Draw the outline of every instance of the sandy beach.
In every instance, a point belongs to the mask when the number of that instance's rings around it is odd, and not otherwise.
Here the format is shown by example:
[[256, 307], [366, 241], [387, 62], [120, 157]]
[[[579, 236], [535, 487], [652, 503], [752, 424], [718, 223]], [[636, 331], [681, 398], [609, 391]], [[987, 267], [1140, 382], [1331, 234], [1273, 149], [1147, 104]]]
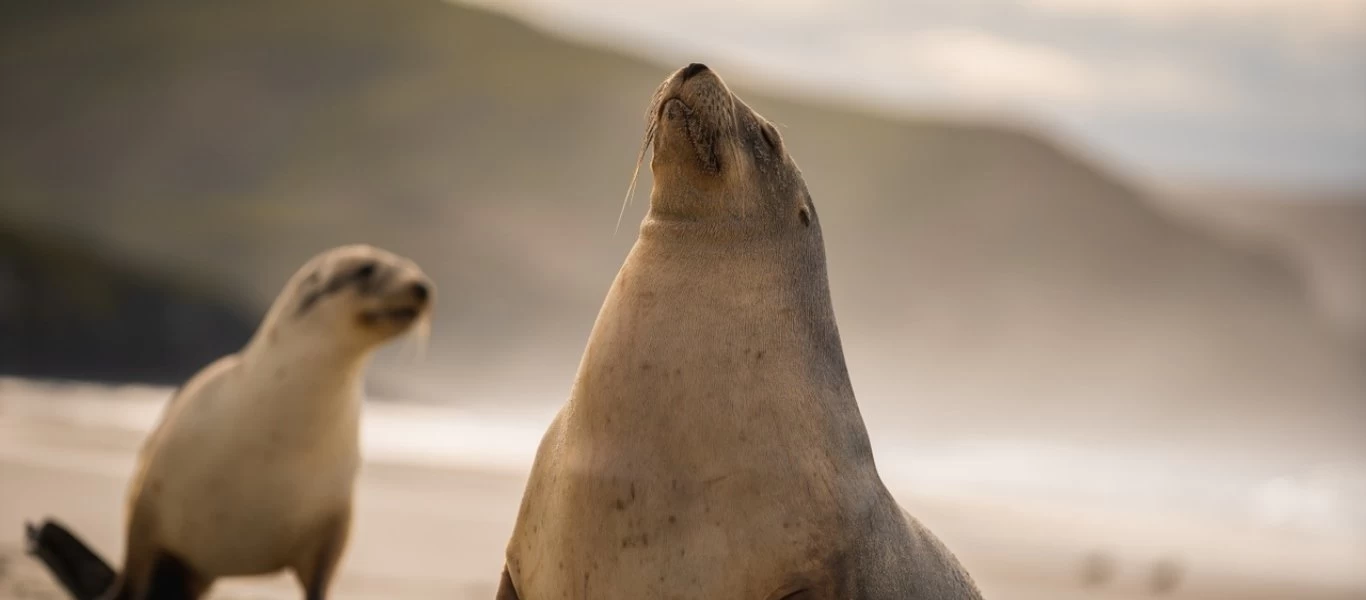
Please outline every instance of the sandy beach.
[[[510, 530], [523, 480], [512, 474], [472, 470], [444, 471], [426, 467], [367, 463], [360, 484], [353, 541], [335, 588], [337, 598], [491, 598], [501, 565], [501, 541]], [[52, 425], [26, 424], [22, 432], [6, 421], [2, 434], [7, 446], [20, 435], [40, 447], [25, 460], [8, 451], [0, 459], [0, 477], [6, 491], [0, 501], [0, 514], [10, 530], [0, 548], [0, 598], [65, 598], [36, 560], [21, 555], [20, 536], [22, 521], [52, 514], [74, 528], [111, 561], [120, 554], [121, 506], [127, 478], [116, 473], [129, 462], [141, 436], [110, 430], [74, 430]], [[214, 598], [292, 598], [299, 595], [292, 579], [285, 575], [241, 581], [225, 581], [215, 587]], [[61, 459], [43, 460], [44, 452], [60, 449]]]
[[[1366, 598], [1366, 577], [1353, 565], [1366, 564], [1366, 554], [1357, 543], [1283, 539], [1196, 523], [1106, 518], [1067, 507], [1006, 506], [990, 498], [938, 498], [903, 493], [890, 482], [893, 491], [959, 554], [989, 598], [1002, 600], [1179, 598], [1184, 599], [1348, 600]], [[379, 440], [372, 430], [359, 488], [353, 538], [334, 589], [334, 598], [492, 598], [525, 478], [528, 452], [524, 440], [508, 438], [507, 452], [455, 447], [443, 458], [422, 461], [417, 446], [404, 447], [401, 439]], [[37, 400], [11, 385], [0, 388], [0, 533], [0, 563], [0, 600], [66, 598], [40, 564], [21, 552], [23, 522], [53, 515], [75, 529], [111, 560], [118, 558], [123, 493], [135, 452], [157, 404], [85, 397]], [[1156, 597], [1145, 590], [1144, 569], [1158, 551], [1177, 537], [1188, 555], [1188, 575], [1175, 592]], [[1087, 588], [1080, 585], [1080, 560], [1093, 541], [1106, 535], [1123, 537], [1132, 543], [1117, 550], [1117, 575], [1103, 587]], [[287, 575], [219, 582], [212, 598], [298, 598], [300, 593]], [[366, 409], [371, 422], [432, 421], [432, 417], [405, 417], [410, 408], [374, 404]]]

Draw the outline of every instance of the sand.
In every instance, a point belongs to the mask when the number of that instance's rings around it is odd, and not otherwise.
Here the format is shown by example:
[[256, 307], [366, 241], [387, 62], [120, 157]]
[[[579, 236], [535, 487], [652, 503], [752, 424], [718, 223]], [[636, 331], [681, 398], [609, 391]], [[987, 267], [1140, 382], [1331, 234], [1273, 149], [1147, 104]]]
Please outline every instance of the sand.
[[[523, 480], [515, 476], [469, 470], [444, 472], [430, 468], [366, 464], [359, 487], [354, 537], [335, 588], [334, 598], [491, 598], [501, 566], [501, 546], [512, 524]], [[121, 461], [94, 462], [89, 467], [80, 465], [80, 460], [107, 452], [110, 458], [131, 457], [138, 438], [121, 432], [95, 431], [61, 431], [62, 427], [26, 425], [25, 436], [41, 437], [46, 447], [30, 453], [27, 461], [8, 452], [0, 461], [0, 479], [5, 491], [0, 500], [0, 521], [8, 528], [0, 547], [0, 598], [65, 598], [38, 562], [21, 554], [19, 544], [23, 521], [53, 514], [81, 534], [109, 560], [119, 555], [120, 515], [126, 477], [114, 475], [109, 468]], [[292, 578], [281, 576], [223, 582], [215, 587], [213, 598], [294, 598], [299, 596]], [[45, 455], [41, 452], [69, 444], [64, 453]], [[17, 433], [11, 428], [0, 435], [11, 436]]]
[[[1202, 555], [1187, 563], [1192, 571], [1175, 593], [1155, 597], [1178, 599], [1348, 600], [1366, 598], [1366, 578], [1351, 565], [1366, 556], [1358, 546], [1300, 544], [1281, 547], [1261, 541], [1272, 538], [1234, 535], [1223, 529], [1128, 520], [1122, 526], [1082, 516], [1071, 507], [1061, 507], [1048, 514], [1018, 506], [1004, 507], [982, 498], [949, 500], [908, 495], [892, 490], [957, 552], [992, 600], [1079, 599], [1116, 600], [1155, 598], [1143, 588], [1152, 555], [1139, 550], [1185, 534], [1185, 548]], [[492, 598], [525, 479], [525, 464], [493, 460], [481, 468], [479, 457], [427, 465], [391, 456], [369, 457], [361, 473], [353, 538], [334, 588], [333, 598], [459, 599]], [[118, 558], [124, 488], [143, 431], [105, 418], [90, 418], [94, 411], [54, 418], [52, 413], [25, 409], [0, 387], [0, 600], [66, 598], [39, 563], [21, 553], [23, 522], [54, 515], [80, 533], [108, 559]], [[1148, 533], [1154, 540], [1140, 540], [1119, 553], [1116, 579], [1099, 588], [1081, 587], [1080, 560], [1097, 531], [1137, 539]], [[292, 579], [282, 576], [221, 581], [210, 598], [294, 599], [302, 597]], [[380, 418], [386, 411], [372, 406], [366, 410]], [[1291, 559], [1313, 552], [1318, 554], [1297, 562]]]

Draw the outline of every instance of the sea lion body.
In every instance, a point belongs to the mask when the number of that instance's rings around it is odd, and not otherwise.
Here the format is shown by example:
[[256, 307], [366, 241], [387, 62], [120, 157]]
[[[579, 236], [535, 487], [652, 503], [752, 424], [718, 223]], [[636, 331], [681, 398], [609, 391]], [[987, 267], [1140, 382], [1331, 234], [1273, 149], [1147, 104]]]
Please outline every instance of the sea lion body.
[[328, 250], [309, 261], [291, 279], [244, 350], [210, 364], [185, 383], [168, 404], [159, 423], [143, 444], [129, 490], [124, 568], [107, 598], [135, 600], [152, 587], [177, 586], [182, 597], [197, 598], [218, 578], [293, 570], [310, 600], [323, 598], [347, 542], [354, 485], [360, 462], [359, 430], [364, 370], [375, 348], [405, 331], [430, 309], [433, 285], [414, 263], [377, 248], [356, 244]]
[[286, 569], [299, 552], [292, 540], [304, 540], [329, 525], [327, 521], [348, 512], [359, 461], [360, 382], [297, 379], [273, 385], [262, 379], [252, 379], [236, 356], [211, 366], [194, 399], [195, 408], [177, 413], [174, 426], [163, 431], [147, 461], [147, 472], [176, 475], [158, 478], [157, 496], [176, 500], [161, 503], [155, 518], [158, 535], [166, 550], [220, 576], [249, 575]]
[[796, 598], [969, 600], [980, 598], [971, 579], [942, 544], [899, 507], [880, 480], [847, 372], [829, 294], [821, 231], [803, 181], [772, 126], [733, 96], [714, 72], [695, 64], [670, 76], [657, 93], [651, 210], [600, 311], [569, 398], [541, 441], [510, 543], [500, 598], [640, 599]]

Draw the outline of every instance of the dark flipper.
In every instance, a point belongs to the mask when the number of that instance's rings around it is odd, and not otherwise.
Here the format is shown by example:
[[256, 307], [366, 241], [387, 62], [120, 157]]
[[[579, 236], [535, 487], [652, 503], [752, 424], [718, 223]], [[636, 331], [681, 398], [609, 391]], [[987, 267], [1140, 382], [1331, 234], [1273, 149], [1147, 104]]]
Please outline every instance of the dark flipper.
[[[27, 552], [41, 561], [75, 600], [101, 600], [110, 596], [119, 599], [135, 595], [122, 588], [114, 595], [110, 589], [118, 583], [117, 573], [107, 562], [72, 532], [56, 521], [48, 519], [40, 527], [26, 523]], [[191, 600], [202, 595], [205, 585], [183, 562], [169, 555], [162, 555], [153, 569], [144, 600]]]
[[182, 561], [172, 556], [163, 554], [154, 567], [147, 592], [142, 600], [193, 600], [202, 596], [206, 587], [197, 575]]
[[39, 527], [26, 522], [27, 553], [40, 560], [67, 591], [77, 600], [96, 600], [115, 583], [116, 573], [105, 560], [92, 550], [79, 538], [56, 521], [48, 519]]
[[501, 576], [500, 583], [494, 600], [519, 600], [519, 596], [513, 584], [506, 565]]

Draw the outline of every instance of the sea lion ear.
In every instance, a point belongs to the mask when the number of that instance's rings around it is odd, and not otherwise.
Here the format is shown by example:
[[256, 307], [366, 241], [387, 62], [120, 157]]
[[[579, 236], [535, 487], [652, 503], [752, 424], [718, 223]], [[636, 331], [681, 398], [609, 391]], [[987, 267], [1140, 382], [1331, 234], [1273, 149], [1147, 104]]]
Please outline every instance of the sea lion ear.
[[808, 189], [803, 189], [801, 203], [799, 210], [799, 218], [804, 226], [809, 227], [813, 218], [814, 211], [814, 207], [811, 195]]

